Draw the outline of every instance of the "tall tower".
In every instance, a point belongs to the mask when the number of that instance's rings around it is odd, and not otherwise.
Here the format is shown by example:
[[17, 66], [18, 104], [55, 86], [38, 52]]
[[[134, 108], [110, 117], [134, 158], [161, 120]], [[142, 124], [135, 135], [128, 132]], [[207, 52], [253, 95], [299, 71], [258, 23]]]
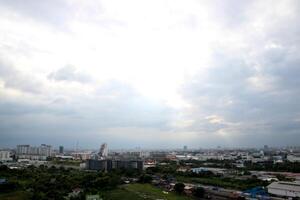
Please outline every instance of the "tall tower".
[[183, 148], [184, 151], [187, 151], [188, 147], [185, 145]]
[[108, 156], [108, 147], [106, 143], [103, 143], [100, 148], [99, 154], [98, 155], [102, 158], [104, 158]]
[[63, 146], [59, 146], [59, 153], [62, 154], [64, 153], [64, 147]]

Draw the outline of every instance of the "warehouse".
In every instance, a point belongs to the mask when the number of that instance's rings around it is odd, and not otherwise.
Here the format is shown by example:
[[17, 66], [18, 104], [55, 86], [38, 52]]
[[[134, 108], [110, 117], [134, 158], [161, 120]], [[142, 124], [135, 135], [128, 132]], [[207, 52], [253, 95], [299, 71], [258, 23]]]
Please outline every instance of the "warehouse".
[[267, 186], [268, 190], [268, 194], [269, 192], [270, 194], [284, 197], [300, 197], [300, 182], [274, 182]]

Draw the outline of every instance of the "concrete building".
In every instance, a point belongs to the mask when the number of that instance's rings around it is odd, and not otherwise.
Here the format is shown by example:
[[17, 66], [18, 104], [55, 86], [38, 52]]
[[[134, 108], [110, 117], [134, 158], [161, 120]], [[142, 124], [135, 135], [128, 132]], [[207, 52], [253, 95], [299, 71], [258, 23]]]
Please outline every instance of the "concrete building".
[[46, 160], [46, 158], [51, 156], [52, 154], [52, 148], [50, 145], [42, 144], [40, 146], [36, 147], [28, 145], [17, 145], [17, 155], [18, 159], [22, 159], [39, 160]]
[[73, 156], [69, 155], [57, 155], [54, 157], [64, 160], [72, 160], [75, 158]]
[[107, 160], [90, 160], [92, 159], [86, 161], [86, 169], [91, 170], [97, 170], [106, 171], [107, 169]]
[[220, 155], [212, 153], [205, 153], [203, 154], [196, 154], [197, 160], [203, 161], [212, 160], [210, 159], [215, 160], [224, 160], [223, 155]]
[[187, 151], [188, 149], [189, 148], [185, 145], [183, 148], [184, 151]]
[[52, 147], [50, 145], [42, 144], [39, 148], [39, 152], [38, 153], [39, 155], [43, 155], [47, 157], [50, 157], [52, 153]]
[[0, 151], [0, 162], [3, 161], [1, 162], [6, 161], [11, 161], [12, 159], [10, 156], [10, 151]]
[[116, 160], [138, 160], [142, 158], [146, 158], [149, 157], [150, 153], [150, 152], [134, 151], [125, 151], [127, 152], [118, 153], [110, 156], [112, 157]]
[[29, 154], [29, 151], [30, 145], [17, 145], [17, 153], [18, 155]]
[[64, 147], [63, 146], [59, 146], [59, 154], [63, 154], [64, 152]]
[[150, 157], [150, 152], [148, 151], [141, 151], [140, 154], [141, 159], [142, 158], [146, 158]]
[[150, 154], [150, 158], [154, 160], [159, 161], [165, 160], [168, 154], [167, 152], [151, 152]]
[[197, 173], [209, 172], [209, 171], [216, 175], [223, 175], [230, 172], [228, 171], [230, 170], [228, 170], [221, 168], [217, 168], [203, 167], [199, 167], [197, 168], [193, 168], [190, 170], [194, 173], [195, 173], [199, 174]]
[[288, 155], [287, 158], [288, 161], [291, 162], [300, 162], [300, 155]]
[[300, 182], [274, 182], [267, 186], [268, 190], [268, 193], [278, 196], [285, 197], [300, 197]]
[[71, 154], [75, 159], [80, 160], [86, 160], [91, 159], [92, 154], [93, 153], [89, 151], [87, 152], [76, 152]]
[[136, 169], [143, 170], [143, 161], [135, 160], [136, 161], [131, 160], [129, 161], [125, 160], [127, 161], [121, 160], [113, 160], [111, 163], [111, 168], [114, 169]]
[[103, 143], [100, 148], [99, 155], [101, 158], [106, 158], [108, 155], [108, 147], [106, 143]]
[[137, 160], [91, 160], [91, 159], [86, 161], [86, 169], [91, 170], [95, 170], [110, 171], [113, 169], [134, 169], [143, 170], [143, 161]]

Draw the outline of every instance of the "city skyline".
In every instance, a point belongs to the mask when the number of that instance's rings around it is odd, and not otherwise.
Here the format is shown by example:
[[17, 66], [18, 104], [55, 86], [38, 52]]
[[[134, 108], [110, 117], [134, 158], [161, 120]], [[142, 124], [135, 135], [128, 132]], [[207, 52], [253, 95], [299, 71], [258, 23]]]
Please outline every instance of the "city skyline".
[[106, 142], [110, 148], [181, 148], [185, 145], [190, 148], [239, 147], [288, 146], [300, 146], [300, 58], [299, 54], [300, 46], [300, 4], [298, 0], [280, 1], [255, 1], [241, 2], [236, 0], [224, 1], [123, 1], [71, 1], [67, 0], [21, 1], [16, 0], [4, 1], [0, 0], [0, 147], [14, 147], [19, 144], [39, 145], [44, 143], [69, 148], [74, 147], [78, 141], [81, 147], [97, 149], [102, 142]]

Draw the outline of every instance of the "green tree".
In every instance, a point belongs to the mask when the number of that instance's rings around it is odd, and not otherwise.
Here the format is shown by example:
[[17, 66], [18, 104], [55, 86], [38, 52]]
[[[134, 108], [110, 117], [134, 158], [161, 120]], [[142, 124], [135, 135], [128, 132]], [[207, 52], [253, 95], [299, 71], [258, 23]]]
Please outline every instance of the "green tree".
[[198, 187], [193, 190], [193, 195], [196, 197], [200, 197], [200, 198], [204, 197], [205, 191], [203, 187]]
[[139, 177], [139, 182], [142, 183], [151, 183], [152, 179], [152, 177], [150, 175], [144, 174]]
[[176, 183], [174, 187], [174, 190], [178, 193], [180, 194], [183, 193], [185, 185], [182, 183]]

